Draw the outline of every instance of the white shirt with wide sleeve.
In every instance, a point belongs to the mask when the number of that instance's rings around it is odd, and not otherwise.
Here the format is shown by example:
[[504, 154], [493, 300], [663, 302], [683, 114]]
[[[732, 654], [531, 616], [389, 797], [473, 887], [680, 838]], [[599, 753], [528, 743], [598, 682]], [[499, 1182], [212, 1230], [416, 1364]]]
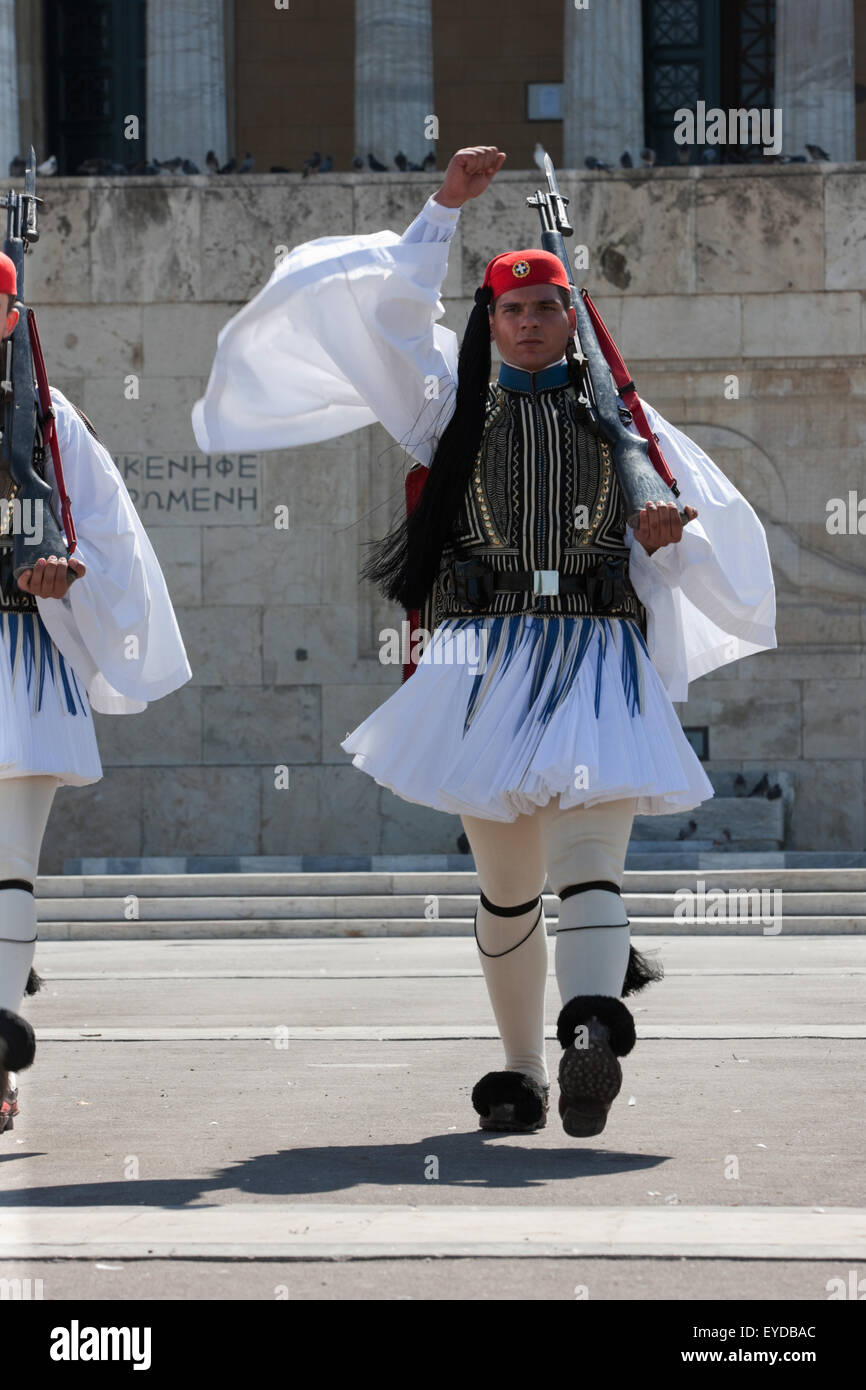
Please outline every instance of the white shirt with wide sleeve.
[[[38, 612], [54, 643], [84, 681], [91, 708], [105, 714], [135, 713], [184, 684], [192, 674], [161, 568], [123, 480], [107, 449], [90, 433], [79, 414], [61, 392], [52, 388], [51, 395], [56, 414], [59, 450], [78, 541], [74, 554], [83, 561], [87, 572], [73, 582], [63, 599], [37, 597]], [[45, 460], [45, 479], [52, 484], [54, 511], [60, 517], [60, 504], [50, 451]]]
[[[428, 464], [454, 405], [458, 349], [456, 336], [438, 322], [444, 312], [439, 292], [446, 273], [448, 248], [459, 214], [431, 199], [401, 238], [390, 232], [317, 240], [295, 248], [276, 270], [262, 291], [222, 329], [205, 396], [193, 407], [193, 429], [203, 451], [282, 448], [328, 439], [378, 420], [417, 461]], [[627, 527], [632, 582], [647, 611], [649, 653], [671, 700], [686, 701], [689, 682], [731, 661], [775, 646], [775, 593], [765, 531], [754, 509], [699, 447], [644, 401], [646, 416], [680, 488], [679, 506], [694, 505], [700, 516], [685, 528], [682, 539], [649, 555]]]

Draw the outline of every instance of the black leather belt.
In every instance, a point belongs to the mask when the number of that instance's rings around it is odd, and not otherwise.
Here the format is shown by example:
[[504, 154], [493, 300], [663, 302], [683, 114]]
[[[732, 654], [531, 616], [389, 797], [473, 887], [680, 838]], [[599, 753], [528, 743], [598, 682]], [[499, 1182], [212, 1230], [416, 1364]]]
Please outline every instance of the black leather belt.
[[479, 609], [489, 606], [497, 593], [527, 593], [537, 597], [579, 594], [585, 594], [592, 607], [607, 608], [619, 606], [631, 591], [626, 589], [628, 558], [604, 557], [583, 574], [570, 575], [554, 570], [519, 571], [506, 573], [493, 571], [484, 561], [473, 559], [454, 562], [446, 573], [450, 574], [454, 597], [466, 606]]

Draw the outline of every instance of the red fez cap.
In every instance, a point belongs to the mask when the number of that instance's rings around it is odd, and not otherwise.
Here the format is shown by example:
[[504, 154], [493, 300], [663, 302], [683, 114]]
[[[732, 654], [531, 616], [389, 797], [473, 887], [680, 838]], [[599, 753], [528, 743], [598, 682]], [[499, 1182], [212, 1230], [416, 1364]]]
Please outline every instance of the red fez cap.
[[547, 251], [535, 249], [526, 249], [504, 253], [493, 258], [487, 266], [482, 287], [490, 287], [494, 299], [507, 290], [519, 287], [543, 284], [557, 284], [569, 289], [569, 282], [564, 266], [557, 256]]
[[17, 292], [17, 282], [15, 266], [11, 258], [4, 253], [0, 251], [0, 293], [15, 296]]

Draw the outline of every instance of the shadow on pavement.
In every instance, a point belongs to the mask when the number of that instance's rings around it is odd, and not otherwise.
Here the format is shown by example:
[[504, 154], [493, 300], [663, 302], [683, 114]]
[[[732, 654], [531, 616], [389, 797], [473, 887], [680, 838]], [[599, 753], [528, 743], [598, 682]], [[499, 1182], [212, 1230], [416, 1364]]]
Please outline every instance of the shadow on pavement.
[[[565, 1148], [532, 1150], [526, 1138], [515, 1144], [515, 1136], [493, 1135], [477, 1131], [470, 1134], [446, 1134], [409, 1144], [297, 1148], [251, 1157], [215, 1171], [211, 1178], [160, 1178], [35, 1187], [0, 1194], [0, 1206], [150, 1205], [183, 1206], [216, 1192], [288, 1197], [339, 1192], [377, 1184], [390, 1190], [395, 1201], [394, 1189], [400, 1188], [399, 1203], [407, 1203], [422, 1192], [451, 1188], [484, 1190], [533, 1189], [552, 1181], [586, 1179], [629, 1171], [650, 1170], [667, 1161], [669, 1156], [581, 1148], [575, 1143]], [[438, 1179], [425, 1179], [425, 1168], [434, 1157], [438, 1163]], [[0, 1161], [35, 1156], [22, 1153], [3, 1155]]]

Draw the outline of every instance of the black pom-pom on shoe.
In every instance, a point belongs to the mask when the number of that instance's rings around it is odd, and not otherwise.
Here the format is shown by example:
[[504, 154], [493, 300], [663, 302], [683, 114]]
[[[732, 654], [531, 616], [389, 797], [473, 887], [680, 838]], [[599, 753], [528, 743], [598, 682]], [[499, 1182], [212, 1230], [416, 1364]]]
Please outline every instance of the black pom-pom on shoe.
[[611, 1048], [617, 1056], [624, 1056], [632, 1050], [636, 1040], [634, 1021], [629, 1009], [619, 1000], [609, 996], [576, 996], [565, 1004], [560, 1012], [557, 1024], [557, 1037], [562, 1047], [567, 1049], [574, 1041], [576, 1029], [594, 1019], [609, 1029]]
[[29, 1022], [9, 1009], [0, 1009], [0, 1068], [6, 1071], [18, 1072], [29, 1067], [34, 1060], [36, 1048], [35, 1034]]
[[31, 966], [25, 990], [25, 994], [29, 996], [35, 994], [42, 988], [44, 981]]
[[603, 1131], [611, 1104], [621, 1089], [622, 1073], [618, 1058], [630, 1052], [635, 1042], [634, 1020], [628, 1009], [620, 1000], [607, 996], [577, 996], [565, 1004], [558, 1018], [557, 1036], [564, 1050], [559, 1065], [559, 1112], [566, 1133], [573, 1137], [593, 1137]]
[[481, 1118], [479, 1123], [482, 1129], [512, 1132], [531, 1132], [545, 1127], [549, 1101], [549, 1087], [543, 1086], [526, 1074], [512, 1071], [486, 1073], [474, 1086], [471, 1097], [473, 1106]]

